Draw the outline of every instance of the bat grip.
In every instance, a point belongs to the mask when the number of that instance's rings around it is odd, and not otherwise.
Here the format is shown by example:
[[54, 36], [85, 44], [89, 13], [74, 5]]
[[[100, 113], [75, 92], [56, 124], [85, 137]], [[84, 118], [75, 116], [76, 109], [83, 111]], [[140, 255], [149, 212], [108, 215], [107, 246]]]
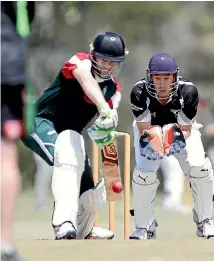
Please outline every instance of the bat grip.
[[124, 132], [117, 132], [116, 130], [115, 134], [116, 132], [116, 136], [127, 136], [130, 135]]

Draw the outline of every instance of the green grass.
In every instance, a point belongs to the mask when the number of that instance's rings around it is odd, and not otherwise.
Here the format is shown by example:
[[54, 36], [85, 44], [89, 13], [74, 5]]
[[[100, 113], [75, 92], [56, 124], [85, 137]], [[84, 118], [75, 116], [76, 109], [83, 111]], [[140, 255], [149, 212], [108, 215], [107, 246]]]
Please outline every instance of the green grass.
[[[32, 192], [28, 191], [21, 195], [17, 204], [15, 231], [16, 245], [24, 256], [26, 256], [28, 261], [74, 261], [72, 260], [81, 261], [83, 260], [92, 261], [100, 260], [105, 261], [109, 260], [116, 261], [127, 261], [133, 259], [137, 261], [145, 260], [148, 261], [214, 261], [214, 241], [201, 239], [195, 236], [195, 224], [193, 223], [191, 214], [185, 215], [170, 213], [164, 213], [161, 206], [162, 200], [161, 196], [157, 199], [156, 216], [159, 223], [157, 230], [158, 239], [155, 241], [127, 241], [123, 240], [123, 201], [116, 202], [115, 215], [115, 239], [111, 241], [54, 241], [51, 224], [52, 208], [52, 203], [50, 199], [46, 213], [36, 213], [34, 200]], [[108, 204], [100, 210], [99, 216], [99, 225], [106, 228], [108, 227]], [[131, 220], [130, 233], [134, 228], [133, 219], [131, 216]]]

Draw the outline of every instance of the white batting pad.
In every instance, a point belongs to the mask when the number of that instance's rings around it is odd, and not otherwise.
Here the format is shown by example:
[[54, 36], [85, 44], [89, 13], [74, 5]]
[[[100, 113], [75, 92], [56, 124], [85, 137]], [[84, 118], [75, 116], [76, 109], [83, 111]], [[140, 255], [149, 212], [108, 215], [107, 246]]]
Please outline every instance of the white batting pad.
[[84, 171], [85, 153], [85, 146], [83, 136], [78, 133], [74, 131], [70, 130], [66, 130], [66, 131], [61, 132], [57, 138], [55, 145], [54, 158], [54, 166], [59, 167], [63, 166], [61, 165], [67, 166], [65, 165], [77, 167], [81, 173]]
[[91, 231], [92, 230], [96, 214], [96, 212], [100, 206], [101, 207], [106, 201], [106, 192], [104, 184], [104, 180], [103, 177], [100, 181], [94, 188], [87, 191], [82, 194], [79, 201], [79, 208], [77, 220], [77, 239], [84, 239]]
[[190, 169], [190, 179], [191, 185], [192, 195], [194, 199], [194, 207], [196, 214], [197, 214], [199, 223], [207, 218], [210, 219], [212, 218], [213, 204], [212, 200], [213, 196], [213, 181], [214, 183], [213, 171], [212, 166], [210, 161], [207, 157], [205, 163], [201, 166], [195, 166]]
[[132, 184], [133, 190], [133, 200], [135, 215], [135, 224], [136, 228], [144, 228], [149, 229], [150, 225], [154, 222], [155, 218], [154, 217], [154, 202], [156, 197], [156, 193], [159, 183], [159, 181], [155, 172], [148, 172], [146, 173], [141, 171], [136, 168], [134, 169], [133, 176]]
[[66, 221], [71, 221], [76, 228], [78, 207], [80, 185], [82, 174], [84, 170], [85, 154], [84, 141], [81, 135], [74, 131], [67, 130], [60, 133], [56, 141], [55, 147], [54, 158], [54, 164], [52, 182], [52, 190], [54, 197], [55, 201], [55, 205], [52, 222], [54, 226], [59, 225]]

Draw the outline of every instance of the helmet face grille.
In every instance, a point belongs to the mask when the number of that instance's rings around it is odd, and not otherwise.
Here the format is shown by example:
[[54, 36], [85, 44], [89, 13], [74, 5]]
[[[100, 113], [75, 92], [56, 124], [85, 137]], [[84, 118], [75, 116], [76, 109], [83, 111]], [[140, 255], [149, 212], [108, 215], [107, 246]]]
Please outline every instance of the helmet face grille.
[[155, 85], [152, 81], [151, 75], [152, 76], [154, 74], [159, 74], [161, 75], [163, 73], [150, 73], [150, 71], [151, 70], [147, 69], [146, 80], [146, 87], [147, 91], [150, 95], [151, 96], [160, 100], [163, 99], [170, 98], [174, 95], [175, 95], [178, 89], [179, 83], [179, 72], [178, 68], [176, 73], [174, 73], [175, 77], [175, 81], [169, 85], [169, 90], [168, 95], [167, 95], [163, 97], [158, 97], [158, 94]]
[[149, 95], [153, 97], [162, 100], [160, 99], [165, 99], [170, 98], [174, 95], [175, 95], [178, 89], [178, 83], [177, 81], [174, 83], [170, 84], [169, 89], [168, 95], [167, 95], [163, 97], [159, 97], [158, 94], [157, 90], [156, 89], [154, 84], [150, 82], [146, 82], [146, 87], [147, 91], [149, 94]]
[[121, 62], [120, 64], [119, 62], [117, 67], [112, 69], [112, 67], [111, 66], [101, 65], [97, 63], [92, 54], [91, 58], [92, 64], [92, 72], [94, 73], [101, 78], [105, 79], [109, 79], [113, 77], [111, 76], [117, 76], [119, 73], [121, 69]]

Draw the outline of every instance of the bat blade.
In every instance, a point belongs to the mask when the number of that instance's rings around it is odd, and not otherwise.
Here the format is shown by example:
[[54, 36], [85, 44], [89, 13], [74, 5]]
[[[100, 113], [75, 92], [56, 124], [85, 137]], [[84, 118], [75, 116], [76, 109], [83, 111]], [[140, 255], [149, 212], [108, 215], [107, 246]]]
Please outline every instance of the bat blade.
[[105, 183], [107, 198], [108, 201], [113, 201], [120, 200], [124, 197], [122, 191], [119, 193], [115, 193], [112, 188], [112, 184], [115, 182], [121, 182], [120, 166], [119, 165], [118, 152], [117, 143], [115, 139], [113, 142], [108, 145], [105, 145], [101, 151], [102, 163], [102, 168], [103, 176], [105, 180]]

